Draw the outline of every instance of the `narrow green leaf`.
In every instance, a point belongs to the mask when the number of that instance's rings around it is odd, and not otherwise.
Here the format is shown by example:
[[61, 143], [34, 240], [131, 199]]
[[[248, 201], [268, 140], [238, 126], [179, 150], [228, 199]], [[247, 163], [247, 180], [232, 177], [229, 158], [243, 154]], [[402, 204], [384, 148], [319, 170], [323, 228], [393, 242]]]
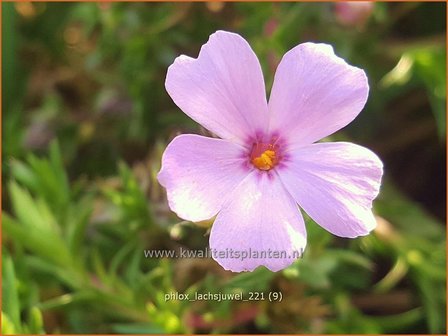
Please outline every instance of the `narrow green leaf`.
[[69, 267], [71, 266], [71, 257], [67, 249], [66, 244], [62, 241], [60, 237], [50, 232], [41, 230], [41, 229], [29, 227], [22, 225], [4, 213], [3, 215], [2, 227], [6, 236], [9, 236], [24, 247], [40, 256], [60, 266]]
[[7, 315], [10, 322], [13, 325], [16, 332], [20, 332], [21, 319], [20, 318], [20, 305], [17, 286], [18, 286], [18, 281], [16, 277], [13, 262], [10, 256], [3, 251], [2, 262], [2, 274], [3, 278], [2, 285], [3, 304], [2, 308]]
[[9, 335], [18, 334], [19, 332], [15, 327], [8, 315], [6, 314], [2, 311], [1, 314], [1, 334], [4, 335]]
[[32, 307], [29, 313], [28, 326], [30, 335], [31, 334], [45, 334], [45, 332], [43, 326], [43, 319], [41, 311], [36, 307]]

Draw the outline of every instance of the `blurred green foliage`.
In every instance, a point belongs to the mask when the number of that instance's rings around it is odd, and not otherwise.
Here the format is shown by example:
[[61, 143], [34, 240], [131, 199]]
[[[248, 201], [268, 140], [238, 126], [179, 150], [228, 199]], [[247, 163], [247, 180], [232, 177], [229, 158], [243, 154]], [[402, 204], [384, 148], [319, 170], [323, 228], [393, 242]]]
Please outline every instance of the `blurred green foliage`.
[[[2, 334], [77, 333], [119, 333], [130, 334], [173, 333], [444, 333], [446, 329], [446, 281], [445, 188], [446, 86], [445, 3], [376, 3], [355, 22], [348, 23], [332, 3], [2, 3], [3, 133], [2, 244]], [[168, 210], [165, 193], [155, 179], [166, 143], [178, 132], [202, 133], [197, 125], [176, 108], [163, 88], [166, 70], [178, 54], [195, 56], [210, 34], [219, 29], [235, 31], [247, 38], [260, 58], [269, 88], [277, 63], [284, 52], [303, 41], [321, 41], [332, 44], [339, 55], [367, 71], [371, 90], [368, 105], [354, 123], [332, 137], [361, 143], [375, 150], [385, 163], [385, 180], [375, 208], [379, 226], [372, 235], [353, 240], [334, 237], [307, 218], [308, 246], [303, 258], [278, 274], [261, 268], [251, 273], [235, 274], [223, 270], [211, 259], [150, 259], [144, 257], [144, 249], [205, 248], [209, 242], [204, 225], [182, 222]], [[165, 301], [165, 293], [282, 291], [282, 302], [207, 302]]]

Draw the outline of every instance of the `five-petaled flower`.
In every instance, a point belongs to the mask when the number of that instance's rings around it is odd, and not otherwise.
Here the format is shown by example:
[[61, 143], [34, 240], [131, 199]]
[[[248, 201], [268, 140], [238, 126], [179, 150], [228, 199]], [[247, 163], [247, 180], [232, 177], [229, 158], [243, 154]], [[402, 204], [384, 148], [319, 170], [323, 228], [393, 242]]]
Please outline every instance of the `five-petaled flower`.
[[234, 33], [219, 31], [210, 36], [209, 40], [201, 49], [197, 60], [181, 54], [169, 68], [166, 80], [166, 88], [173, 101], [190, 117], [221, 139], [186, 134], [178, 136], [165, 149], [158, 180], [167, 190], [169, 206], [179, 217], [191, 221], [203, 221], [216, 216], [210, 235], [210, 248], [217, 251], [259, 251], [287, 251], [270, 258], [229, 258], [217, 253], [213, 256], [225, 269], [237, 272], [251, 271], [262, 264], [273, 271], [282, 270], [294, 261], [290, 256], [304, 249], [306, 244], [306, 228], [298, 205], [316, 222], [334, 235], [352, 238], [366, 235], [377, 225], [372, 212], [372, 201], [378, 195], [382, 173], [382, 163], [376, 155], [366, 148], [347, 142], [314, 143], [348, 125], [360, 112], [366, 103], [369, 87], [364, 71], [350, 65], [335, 55], [331, 46], [325, 44], [303, 43], [286, 53], [277, 68], [269, 101], [267, 102], [262, 71], [257, 58], [247, 42], [240, 36]]

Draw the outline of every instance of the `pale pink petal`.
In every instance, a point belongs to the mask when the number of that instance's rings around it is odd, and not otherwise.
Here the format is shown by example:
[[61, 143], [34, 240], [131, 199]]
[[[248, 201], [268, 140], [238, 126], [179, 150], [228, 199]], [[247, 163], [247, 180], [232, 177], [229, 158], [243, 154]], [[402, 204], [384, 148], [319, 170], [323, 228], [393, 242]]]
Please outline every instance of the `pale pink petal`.
[[285, 54], [277, 69], [269, 102], [270, 119], [270, 128], [271, 132], [277, 132], [295, 144], [301, 145], [312, 143], [325, 137], [346, 126], [357, 116], [364, 106], [368, 96], [369, 89], [367, 79], [363, 70], [349, 65], [342, 59], [335, 55], [331, 46], [326, 44], [302, 43]]
[[247, 159], [243, 156], [244, 148], [225, 140], [204, 137], [197, 135], [179, 135], [167, 147], [162, 158], [162, 168], [158, 175], [158, 180], [167, 190], [169, 206], [180, 218], [192, 221], [199, 221], [209, 219], [216, 215], [229, 194], [249, 173], [252, 168], [247, 166]]
[[[211, 229], [210, 246], [214, 258], [223, 268], [236, 272], [251, 271], [260, 266], [264, 266], [273, 271], [278, 271], [288, 266], [298, 257], [305, 247], [306, 243], [306, 232], [302, 215], [292, 197], [288, 193], [275, 173], [270, 176], [264, 172], [254, 171], [235, 189], [218, 215]], [[242, 258], [244, 252], [253, 257]], [[230, 252], [239, 253], [239, 259], [236, 254], [231, 257]], [[255, 258], [253, 253], [258, 253], [259, 258]], [[277, 253], [274, 257], [273, 250]]]
[[365, 235], [375, 228], [376, 222], [371, 209], [373, 200], [378, 195], [383, 171], [381, 160], [371, 151], [363, 147], [349, 143], [340, 142], [336, 143], [319, 143], [306, 146], [289, 153], [289, 160], [283, 168], [279, 169], [279, 175], [289, 192], [310, 217], [328, 231], [338, 236], [352, 238]]
[[236, 34], [222, 31], [218, 31], [210, 36], [209, 40], [201, 49], [197, 60], [183, 55], [178, 57], [168, 70], [166, 81], [166, 89], [175, 103], [190, 117], [210, 131], [222, 138], [242, 143], [259, 132], [266, 132], [268, 115], [264, 81], [259, 61], [247, 42], [240, 36]]

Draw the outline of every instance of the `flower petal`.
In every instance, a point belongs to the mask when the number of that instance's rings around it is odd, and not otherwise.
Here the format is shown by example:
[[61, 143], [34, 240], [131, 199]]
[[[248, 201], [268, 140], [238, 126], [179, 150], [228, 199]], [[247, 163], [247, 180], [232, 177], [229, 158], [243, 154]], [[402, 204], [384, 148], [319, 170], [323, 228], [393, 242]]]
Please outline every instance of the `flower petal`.
[[243, 158], [244, 148], [225, 140], [204, 137], [197, 135], [186, 135], [177, 136], [167, 147], [162, 158], [162, 168], [158, 175], [158, 180], [167, 190], [169, 206], [181, 218], [192, 221], [200, 221], [212, 218], [220, 209], [227, 196], [249, 173], [251, 168], [247, 166], [247, 160]]
[[249, 137], [260, 131], [266, 131], [268, 116], [264, 81], [261, 67], [257, 58], [247, 42], [240, 36], [236, 34], [222, 31], [218, 31], [210, 36], [209, 41], [201, 48], [198, 58], [194, 59], [183, 55], [178, 57], [168, 70], [166, 81], [166, 88], [172, 99], [185, 113], [210, 131], [222, 138], [242, 143]]
[[[253, 171], [234, 191], [218, 215], [211, 229], [210, 246], [214, 259], [224, 268], [235, 272], [250, 271], [262, 265], [273, 271], [278, 271], [290, 265], [301, 254], [306, 244], [306, 232], [302, 216], [292, 197], [287, 192], [277, 175], [271, 175], [258, 171]], [[234, 253], [232, 258], [230, 251]], [[245, 252], [247, 258], [243, 258]]]
[[367, 79], [363, 70], [349, 65], [341, 58], [337, 57], [330, 45], [310, 43], [303, 43], [286, 53], [277, 68], [269, 102], [270, 119], [270, 131], [279, 133], [288, 138], [292, 142], [300, 145], [312, 143], [325, 137], [346, 126], [358, 115], [366, 103], [369, 89]]
[[283, 168], [279, 170], [279, 175], [287, 189], [299, 205], [306, 211], [309, 216], [325, 229], [337, 236], [352, 238], [365, 235], [375, 228], [376, 222], [371, 210], [373, 200], [378, 195], [383, 171], [381, 160], [371, 151], [363, 147], [349, 143], [339, 142], [337, 143], [319, 143], [310, 145], [297, 149], [290, 154], [290, 158]]

